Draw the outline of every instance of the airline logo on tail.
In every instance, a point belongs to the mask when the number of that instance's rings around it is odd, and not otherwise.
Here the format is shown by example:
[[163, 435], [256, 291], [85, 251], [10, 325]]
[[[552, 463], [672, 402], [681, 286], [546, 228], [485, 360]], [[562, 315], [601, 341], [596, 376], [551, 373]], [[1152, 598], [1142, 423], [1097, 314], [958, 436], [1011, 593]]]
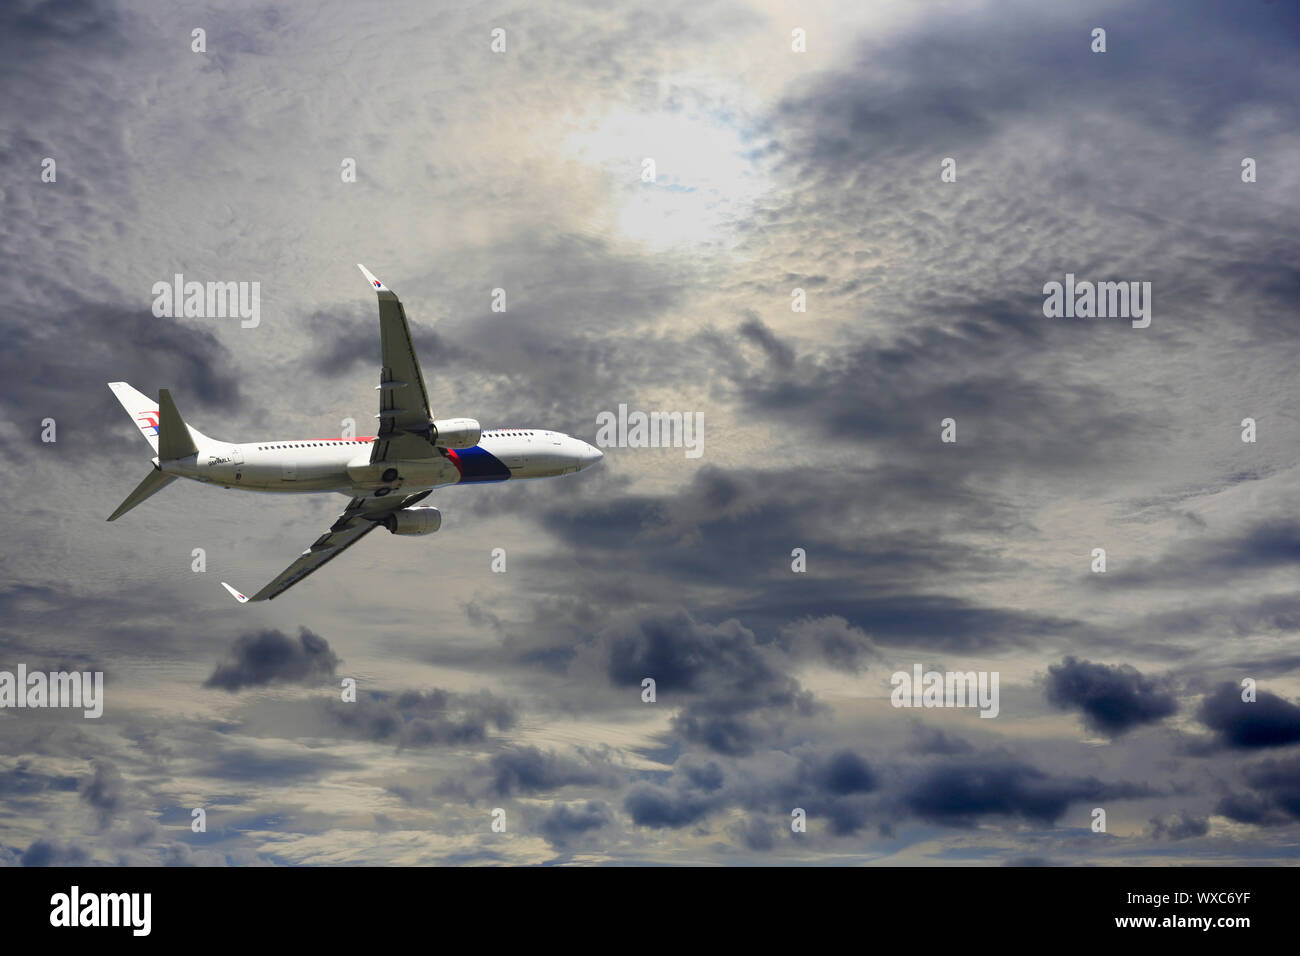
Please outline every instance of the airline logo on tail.
[[156, 411], [145, 411], [136, 419], [140, 426], [142, 431], [147, 435], [152, 435], [157, 436], [159, 432], [158, 422], [160, 414]]

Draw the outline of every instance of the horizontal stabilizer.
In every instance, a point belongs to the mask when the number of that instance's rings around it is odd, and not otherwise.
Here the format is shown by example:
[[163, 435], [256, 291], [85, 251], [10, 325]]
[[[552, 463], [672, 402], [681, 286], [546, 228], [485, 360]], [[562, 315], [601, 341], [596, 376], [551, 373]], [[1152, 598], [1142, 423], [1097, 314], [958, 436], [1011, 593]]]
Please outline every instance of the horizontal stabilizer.
[[113, 521], [161, 490], [173, 481], [177, 476], [166, 474], [155, 468], [146, 476], [109, 517], [107, 521]]

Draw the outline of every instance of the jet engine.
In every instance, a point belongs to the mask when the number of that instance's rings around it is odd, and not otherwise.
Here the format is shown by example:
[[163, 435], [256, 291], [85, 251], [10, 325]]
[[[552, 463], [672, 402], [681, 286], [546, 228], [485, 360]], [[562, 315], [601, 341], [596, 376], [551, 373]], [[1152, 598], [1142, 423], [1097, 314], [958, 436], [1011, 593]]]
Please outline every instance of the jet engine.
[[393, 512], [383, 518], [383, 525], [394, 535], [425, 535], [438, 531], [441, 524], [441, 515], [439, 509], [432, 507], [410, 507]]
[[431, 423], [431, 443], [438, 447], [457, 449], [470, 448], [478, 444], [481, 438], [482, 430], [478, 420], [465, 418], [436, 420]]

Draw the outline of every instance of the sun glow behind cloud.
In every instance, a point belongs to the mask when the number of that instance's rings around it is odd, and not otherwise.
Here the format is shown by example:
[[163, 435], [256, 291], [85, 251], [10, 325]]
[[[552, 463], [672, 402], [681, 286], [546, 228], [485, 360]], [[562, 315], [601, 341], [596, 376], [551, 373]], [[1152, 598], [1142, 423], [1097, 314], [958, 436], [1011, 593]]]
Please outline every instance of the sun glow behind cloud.
[[[613, 228], [622, 236], [655, 249], [714, 246], [726, 249], [735, 245], [735, 225], [744, 219], [768, 184], [744, 131], [732, 118], [704, 113], [669, 112], [647, 113], [621, 108], [589, 118], [562, 146], [580, 162], [601, 168], [607, 178]], [[642, 180], [643, 162], [653, 160], [656, 174], [653, 183]]]

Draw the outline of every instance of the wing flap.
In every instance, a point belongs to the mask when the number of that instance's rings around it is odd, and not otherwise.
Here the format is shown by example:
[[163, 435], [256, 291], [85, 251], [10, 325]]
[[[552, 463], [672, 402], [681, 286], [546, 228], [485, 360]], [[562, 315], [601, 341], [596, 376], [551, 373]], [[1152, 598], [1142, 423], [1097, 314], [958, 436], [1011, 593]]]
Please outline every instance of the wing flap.
[[296, 560], [278, 576], [249, 598], [253, 602], [272, 599], [323, 566], [377, 527], [377, 523], [363, 519], [355, 519], [356, 524], [337, 532], [330, 532], [320, 538]]
[[379, 526], [384, 515], [408, 506], [428, 496], [432, 492], [427, 490], [417, 494], [406, 496], [353, 498], [346, 509], [335, 521], [327, 532], [319, 537], [288, 567], [251, 597], [245, 597], [233, 588], [223, 583], [227, 590], [243, 603], [270, 600], [316, 571]]

